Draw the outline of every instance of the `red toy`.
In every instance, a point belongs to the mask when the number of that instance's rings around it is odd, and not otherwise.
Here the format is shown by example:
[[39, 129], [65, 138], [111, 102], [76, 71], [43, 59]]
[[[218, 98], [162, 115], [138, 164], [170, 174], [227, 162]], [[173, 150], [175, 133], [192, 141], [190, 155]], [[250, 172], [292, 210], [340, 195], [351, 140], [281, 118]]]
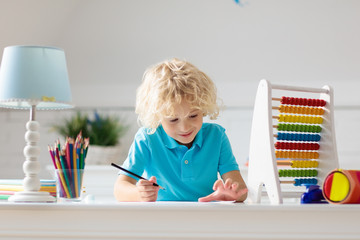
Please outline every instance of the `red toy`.
[[339, 204], [356, 203], [360, 203], [360, 170], [350, 170], [336, 169], [331, 171], [325, 179], [323, 185], [323, 194], [326, 200], [330, 202], [330, 203]]

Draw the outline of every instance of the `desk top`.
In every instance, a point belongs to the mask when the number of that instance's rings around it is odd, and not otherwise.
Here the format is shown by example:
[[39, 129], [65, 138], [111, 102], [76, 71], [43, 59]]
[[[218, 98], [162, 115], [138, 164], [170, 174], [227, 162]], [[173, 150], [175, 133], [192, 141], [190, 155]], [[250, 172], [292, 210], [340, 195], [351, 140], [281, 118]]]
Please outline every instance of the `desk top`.
[[300, 211], [309, 210], [318, 212], [327, 211], [360, 211], [360, 204], [342, 204], [338, 205], [330, 204], [307, 204], [287, 203], [275, 205], [267, 203], [256, 204], [250, 203], [218, 202], [173, 202], [169, 201], [149, 202], [122, 202], [108, 201], [84, 203], [85, 202], [73, 203], [16, 203], [12, 203], [5, 201], [0, 201], [0, 210], [39, 210], [44, 209], [48, 210], [71, 209], [85, 209], [89, 210], [94, 209], [100, 210], [113, 209], [126, 210], [124, 209], [139, 210], [172, 210], [176, 211], [180, 210], [189, 209], [193, 211], [206, 211], [210, 210], [215, 211], [225, 211], [229, 210], [234, 211], [264, 211], [268, 210], [275, 211]]
[[88, 238], [107, 239], [199, 239], [320, 239], [360, 239], [359, 217], [360, 213], [360, 205], [301, 204], [283, 204], [279, 205], [218, 202], [203, 203], [195, 202], [112, 203], [50, 203], [46, 204], [34, 203], [14, 203], [0, 202], [0, 209], [1, 214], [0, 223], [0, 237], [5, 236], [6, 238], [15, 237], [23, 239], [34, 239], [45, 238], [49, 239], [56, 235], [58, 239], [84, 239]]

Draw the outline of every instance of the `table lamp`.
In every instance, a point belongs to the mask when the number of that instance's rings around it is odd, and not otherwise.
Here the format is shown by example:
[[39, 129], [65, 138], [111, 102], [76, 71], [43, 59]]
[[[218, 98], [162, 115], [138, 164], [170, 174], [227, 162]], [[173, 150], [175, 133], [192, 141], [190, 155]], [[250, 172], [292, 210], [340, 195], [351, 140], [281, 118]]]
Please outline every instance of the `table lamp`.
[[23, 165], [23, 169], [25, 176], [23, 183], [24, 190], [16, 193], [8, 199], [9, 201], [16, 202], [54, 202], [55, 198], [51, 196], [48, 192], [40, 192], [40, 181], [38, 174], [41, 168], [38, 159], [40, 153], [40, 149], [37, 145], [40, 139], [39, 128], [39, 123], [35, 120], [36, 114], [36, 109], [41, 110], [53, 110], [70, 108], [74, 107], [68, 103], [71, 101], [71, 94], [66, 63], [65, 54], [63, 50], [55, 47], [31, 46], [9, 46], [4, 49], [3, 56], [0, 68], [0, 107], [30, 110], [30, 119], [27, 123], [25, 137], [26, 144], [24, 151], [25, 161]]

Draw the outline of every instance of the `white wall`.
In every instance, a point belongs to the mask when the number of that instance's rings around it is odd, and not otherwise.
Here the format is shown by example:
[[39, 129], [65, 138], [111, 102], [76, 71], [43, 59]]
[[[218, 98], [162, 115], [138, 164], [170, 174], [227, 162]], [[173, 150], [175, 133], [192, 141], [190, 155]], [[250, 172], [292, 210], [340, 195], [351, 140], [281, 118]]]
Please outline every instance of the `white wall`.
[[[357, 25], [360, 21], [360, 2], [356, 0], [316, 0], [312, 1], [292, 0], [246, 0], [244, 6], [237, 6], [233, 0], [67, 0], [58, 1], [38, 0], [1, 0], [0, 17], [0, 26], [1, 32], [0, 47], [20, 44], [55, 45], [65, 49], [67, 56], [74, 101], [76, 105], [90, 106], [97, 105], [106, 106], [133, 105], [135, 90], [146, 67], [167, 58], [176, 57], [188, 59], [210, 75], [218, 85], [220, 93], [227, 105], [252, 105], [258, 80], [264, 78], [281, 83], [315, 85], [332, 84], [338, 94], [336, 100], [337, 104], [345, 105], [360, 105], [360, 97], [350, 85], [356, 84], [360, 77], [360, 29]], [[86, 92], [99, 88], [110, 94], [100, 94], [97, 98], [93, 98]], [[345, 97], [350, 94], [354, 98], [350, 101]]]
[[[237, 157], [242, 161], [246, 158], [252, 108], [258, 83], [263, 77], [274, 83], [320, 87], [326, 84], [333, 85], [335, 92], [336, 122], [339, 153], [343, 166], [360, 168], [358, 159], [360, 141], [357, 136], [360, 132], [357, 123], [360, 117], [360, 96], [357, 92], [360, 84], [360, 27], [360, 0], [315, 0], [311, 1], [295, 0], [246, 0], [241, 7], [231, 0], [65, 0], [58, 1], [38, 0], [0, 0], [0, 49], [12, 45], [51, 45], [64, 48], [67, 58], [74, 104], [79, 107], [115, 108], [120, 112], [119, 107], [134, 106], [136, 87], [140, 84], [142, 75], [146, 67], [167, 58], [176, 57], [189, 60], [211, 76], [218, 86], [220, 96], [226, 105], [233, 108], [225, 112], [219, 122], [227, 126]], [[14, 156], [14, 152], [23, 147], [21, 143], [27, 114], [0, 111], [1, 138], [0, 147], [1, 174], [9, 173], [8, 169], [21, 154]], [[41, 138], [51, 140], [57, 137], [44, 131]], [[42, 112], [45, 121], [57, 121], [51, 116]], [[8, 139], [19, 139], [19, 144]]]
[[[116, 105], [133, 104], [133, 94], [140, 81], [144, 69], [150, 65], [167, 58], [176, 57], [188, 59], [209, 74], [217, 84], [221, 95], [227, 105], [252, 105], [257, 84], [260, 79], [265, 78], [275, 82], [293, 84], [303, 84], [317, 86], [325, 84], [333, 85], [342, 95], [337, 95], [337, 103], [345, 105], [360, 105], [360, 97], [353, 88], [349, 88], [348, 84], [355, 84], [360, 78], [359, 66], [360, 62], [360, 31], [358, 27], [360, 20], [360, 3], [356, 1], [318, 0], [306, 2], [297, 0], [248, 1], [247, 5], [240, 7], [230, 0], [190, 0], [180, 1], [156, 0], [130, 1], [92, 1], [82, 5], [78, 11], [68, 19], [70, 24], [64, 29], [60, 44], [66, 49], [69, 56], [69, 68], [73, 82], [74, 100], [80, 105], [97, 104]], [[89, 89], [102, 88], [110, 93], [99, 102], [83, 96], [80, 92], [90, 83]], [[104, 82], [113, 84], [113, 88], [104, 87]], [[350, 102], [346, 97], [349, 93], [354, 97]], [[128, 83], [124, 88], [123, 83]]]

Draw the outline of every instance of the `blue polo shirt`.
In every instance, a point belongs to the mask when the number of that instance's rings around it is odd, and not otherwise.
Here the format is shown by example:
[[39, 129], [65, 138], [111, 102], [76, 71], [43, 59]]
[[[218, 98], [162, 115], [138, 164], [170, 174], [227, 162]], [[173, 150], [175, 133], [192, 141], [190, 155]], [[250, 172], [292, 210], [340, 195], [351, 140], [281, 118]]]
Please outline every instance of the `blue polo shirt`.
[[[154, 134], [148, 134], [146, 128], [140, 128], [136, 134], [134, 141], [130, 148], [128, 156], [122, 166], [131, 171], [148, 179], [152, 176], [156, 176], [158, 184], [166, 189], [158, 191], [158, 201], [197, 201], [199, 197], [203, 197], [213, 192], [212, 188], [214, 183], [218, 178], [218, 172], [220, 175], [233, 170], [240, 170], [232, 152], [231, 146], [224, 128], [217, 124], [209, 123], [203, 123], [202, 127], [195, 138], [193, 145], [190, 149], [183, 145], [178, 144], [173, 138], [169, 137], [160, 125]], [[119, 173], [135, 178], [123, 172]]]

